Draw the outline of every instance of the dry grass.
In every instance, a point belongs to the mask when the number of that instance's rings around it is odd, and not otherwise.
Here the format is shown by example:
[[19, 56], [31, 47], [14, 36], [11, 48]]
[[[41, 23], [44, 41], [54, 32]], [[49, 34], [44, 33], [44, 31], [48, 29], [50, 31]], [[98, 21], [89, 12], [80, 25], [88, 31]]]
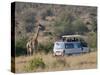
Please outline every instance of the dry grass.
[[[15, 60], [16, 68], [16, 72], [34, 72], [49, 71], [56, 71], [65, 70], [80, 69], [85, 69], [96, 68], [97, 66], [97, 53], [95, 52], [90, 52], [92, 53], [85, 54], [75, 55], [69, 56], [59, 57], [61, 56], [57, 57], [53, 57], [52, 54], [48, 54], [46, 55], [43, 53], [37, 53], [36, 55], [30, 56], [23, 56], [17, 57], [15, 58], [16, 62]], [[46, 65], [46, 67], [44, 69], [40, 68], [38, 68], [34, 70], [28, 70], [27, 65], [28, 65], [30, 60], [35, 60], [33, 59], [37, 57], [41, 57]]]

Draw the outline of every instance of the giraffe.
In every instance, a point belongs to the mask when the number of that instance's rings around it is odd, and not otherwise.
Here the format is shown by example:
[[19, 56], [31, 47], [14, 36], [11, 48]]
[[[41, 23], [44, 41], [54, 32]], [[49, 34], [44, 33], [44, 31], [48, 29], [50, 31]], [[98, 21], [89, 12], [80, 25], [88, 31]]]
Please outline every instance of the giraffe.
[[42, 26], [41, 24], [38, 24], [37, 30], [35, 38], [34, 37], [33, 35], [32, 39], [29, 40], [26, 45], [27, 50], [27, 54], [32, 55], [32, 54], [37, 52], [38, 44], [38, 40], [39, 32]]
[[28, 55], [32, 55], [33, 51], [32, 53], [32, 44], [31, 39], [27, 42], [26, 47], [27, 49], [26, 54]]
[[38, 40], [39, 32], [41, 28], [45, 29], [40, 23], [40, 22], [42, 18], [41, 16], [37, 16], [36, 19], [36, 23], [37, 29], [35, 37], [34, 36], [27, 42], [26, 46], [27, 50], [27, 54], [32, 55], [32, 54], [37, 52], [38, 44]]
[[41, 24], [39, 24], [37, 30], [35, 38], [34, 37], [33, 35], [32, 42], [32, 48], [35, 54], [37, 52], [38, 46], [38, 39], [39, 33], [41, 26]]

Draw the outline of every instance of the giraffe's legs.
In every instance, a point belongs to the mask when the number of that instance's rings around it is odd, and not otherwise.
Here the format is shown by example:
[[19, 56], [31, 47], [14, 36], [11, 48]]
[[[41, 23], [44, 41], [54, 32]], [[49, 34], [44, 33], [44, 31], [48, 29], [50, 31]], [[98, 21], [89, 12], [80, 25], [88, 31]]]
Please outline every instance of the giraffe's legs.
[[37, 46], [35, 46], [34, 49], [34, 53], [35, 55], [38, 51], [37, 50]]
[[32, 53], [32, 48], [29, 48], [29, 54], [31, 57]]
[[29, 56], [27, 55], [31, 56], [32, 54], [32, 49], [31, 48], [27, 48], [27, 49], [26, 55]]

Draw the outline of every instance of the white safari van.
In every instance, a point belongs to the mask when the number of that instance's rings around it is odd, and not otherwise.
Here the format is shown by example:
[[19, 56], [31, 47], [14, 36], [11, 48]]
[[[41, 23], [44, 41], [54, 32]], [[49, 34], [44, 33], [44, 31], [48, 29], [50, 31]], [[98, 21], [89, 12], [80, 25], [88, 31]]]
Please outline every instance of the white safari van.
[[[62, 57], [63, 55], [70, 55], [70, 54], [75, 54], [78, 53], [79, 54], [79, 53], [86, 53], [89, 52], [89, 48], [86, 42], [84, 42], [83, 40], [82, 41], [79, 39], [80, 37], [75, 35], [74, 36], [71, 35], [70, 36], [67, 36], [68, 37], [67, 40], [66, 39], [62, 41], [57, 41], [54, 43], [54, 49], [53, 49], [53, 52], [54, 52], [54, 57], [55, 55], [61, 55]], [[76, 38], [78, 38], [77, 40]], [[69, 38], [70, 37], [70, 39]], [[72, 37], [74, 37], [72, 38]], [[65, 37], [65, 36], [64, 36]], [[73, 38], [74, 38], [74, 39]]]

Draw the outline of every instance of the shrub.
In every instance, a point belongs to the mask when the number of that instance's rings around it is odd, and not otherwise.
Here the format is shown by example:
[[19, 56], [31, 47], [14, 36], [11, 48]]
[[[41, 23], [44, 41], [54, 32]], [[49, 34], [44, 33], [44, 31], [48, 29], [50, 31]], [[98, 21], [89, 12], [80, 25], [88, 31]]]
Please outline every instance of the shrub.
[[26, 42], [27, 38], [24, 38], [24, 37], [20, 39], [15, 42], [16, 54], [16, 56], [24, 55], [26, 51], [25, 48], [26, 50], [26, 44], [27, 40]]
[[89, 31], [85, 24], [79, 19], [78, 19], [74, 21], [73, 22], [73, 30], [72, 28], [73, 32], [76, 32], [82, 34]]
[[37, 57], [39, 58], [34, 58], [34, 59], [29, 61], [28, 66], [25, 66], [26, 70], [34, 70], [40, 68], [44, 69], [46, 65], [43, 60], [44, 59]]
[[87, 40], [90, 47], [91, 48], [97, 48], [97, 34], [95, 32], [91, 32], [89, 33], [88, 34], [88, 40]]
[[52, 32], [44, 32], [44, 36], [52, 36], [53, 35]]
[[63, 15], [61, 15], [60, 20], [55, 21], [54, 24], [55, 28], [54, 26], [55, 32], [55, 34], [58, 35], [73, 34], [79, 33], [82, 34], [86, 32], [88, 32], [88, 27], [87, 29], [86, 25], [84, 25], [83, 21], [78, 18], [76, 18], [70, 14], [65, 15], [67, 14]]
[[39, 50], [44, 52], [47, 53], [51, 52], [53, 48], [53, 43], [51, 42], [49, 42], [45, 44], [41, 43], [43, 44], [40, 43], [38, 47]]
[[53, 67], [66, 66], [66, 60], [61, 58], [57, 58], [52, 64]]

